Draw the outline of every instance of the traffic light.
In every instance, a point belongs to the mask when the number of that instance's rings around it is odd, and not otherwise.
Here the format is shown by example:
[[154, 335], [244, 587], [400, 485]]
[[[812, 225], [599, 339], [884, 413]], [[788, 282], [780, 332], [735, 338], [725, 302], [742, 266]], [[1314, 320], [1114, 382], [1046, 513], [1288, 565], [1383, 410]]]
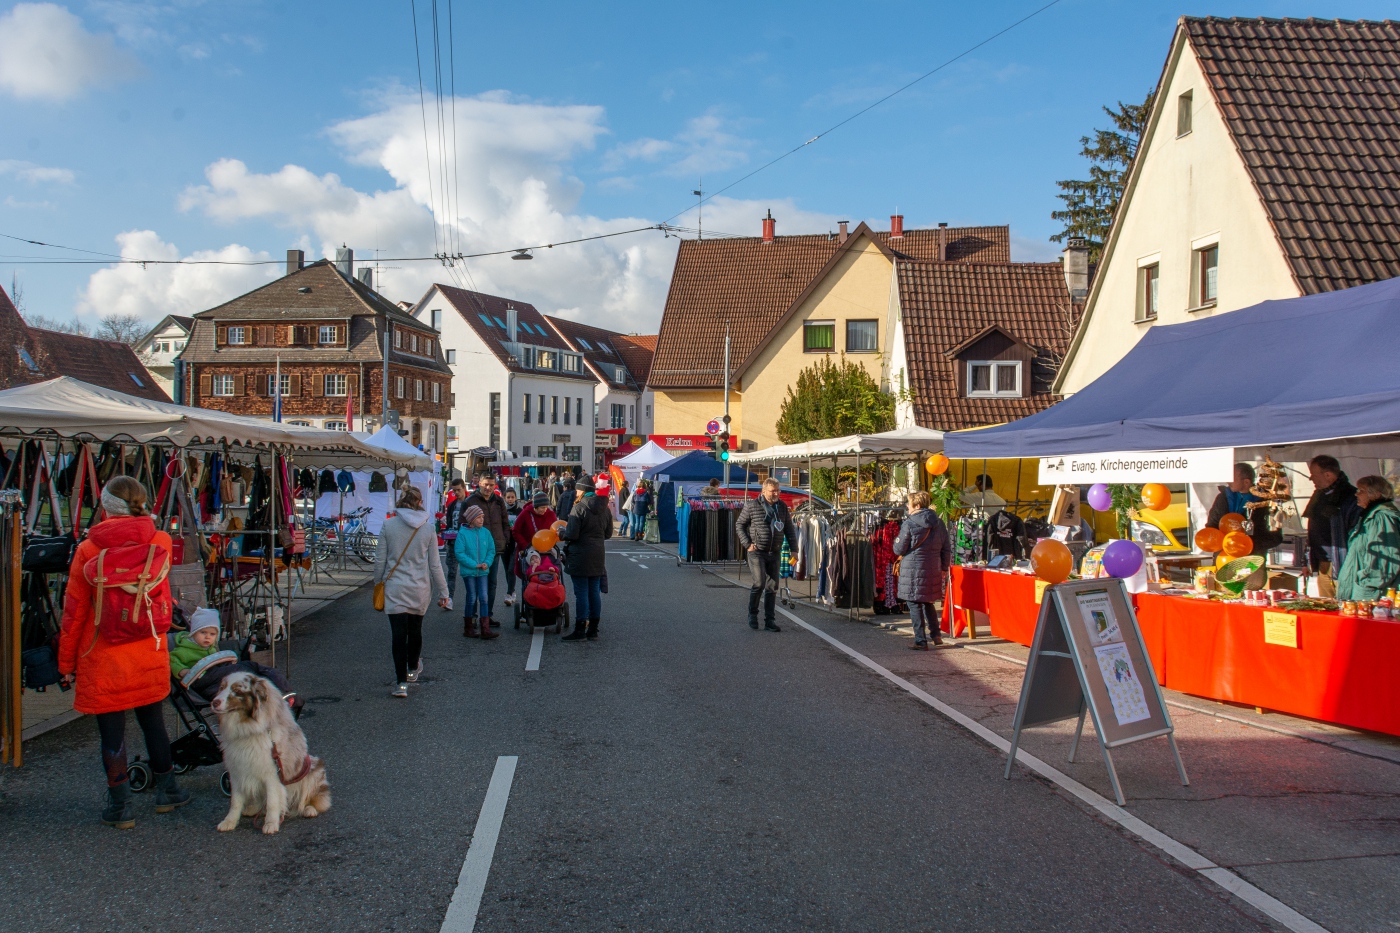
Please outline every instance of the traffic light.
[[722, 461], [728, 461], [730, 458], [730, 434], [728, 430], [724, 430], [716, 437], [716, 445], [718, 452], [718, 459]]

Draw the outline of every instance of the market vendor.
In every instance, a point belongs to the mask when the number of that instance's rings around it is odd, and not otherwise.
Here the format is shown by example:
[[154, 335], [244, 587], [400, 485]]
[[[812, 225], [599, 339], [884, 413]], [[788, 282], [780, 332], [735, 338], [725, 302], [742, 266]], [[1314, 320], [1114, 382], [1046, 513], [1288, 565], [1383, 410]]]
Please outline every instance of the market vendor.
[[1315, 490], [1302, 514], [1308, 521], [1308, 545], [1310, 570], [1318, 577], [1319, 595], [1325, 597], [1335, 596], [1335, 576], [1344, 562], [1349, 536], [1360, 515], [1355, 488], [1342, 470], [1336, 458], [1328, 455], [1318, 455], [1308, 462], [1308, 468]]
[[1361, 515], [1348, 539], [1345, 555], [1336, 583], [1336, 595], [1339, 600], [1374, 600], [1385, 596], [1389, 589], [1400, 586], [1400, 513], [1393, 501], [1393, 487], [1384, 477], [1372, 475], [1357, 480], [1355, 498]]
[[962, 505], [966, 508], [983, 508], [989, 513], [1005, 507], [1007, 503], [1005, 499], [994, 491], [992, 478], [985, 473], [977, 476], [973, 485], [962, 489]]
[[1251, 554], [1262, 556], [1282, 542], [1282, 533], [1269, 528], [1272, 510], [1268, 504], [1249, 510], [1249, 503], [1262, 502], [1261, 497], [1250, 492], [1256, 480], [1255, 470], [1250, 464], [1241, 462], [1234, 465], [1234, 479], [1229, 485], [1219, 487], [1219, 492], [1209, 511], [1206, 527], [1218, 529], [1222, 518], [1227, 514], [1233, 513], [1243, 516], [1254, 524], [1250, 536], [1255, 544]]

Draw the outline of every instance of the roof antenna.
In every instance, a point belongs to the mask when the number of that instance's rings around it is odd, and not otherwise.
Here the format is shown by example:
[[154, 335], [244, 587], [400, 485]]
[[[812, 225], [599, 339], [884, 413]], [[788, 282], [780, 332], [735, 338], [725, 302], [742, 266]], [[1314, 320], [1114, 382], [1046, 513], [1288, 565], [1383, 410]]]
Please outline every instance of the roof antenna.
[[[698, 218], [697, 221], [698, 239], [703, 240], [703, 190], [698, 189], [692, 192], [699, 199], [697, 203]], [[701, 189], [703, 188], [703, 175], [700, 179]]]

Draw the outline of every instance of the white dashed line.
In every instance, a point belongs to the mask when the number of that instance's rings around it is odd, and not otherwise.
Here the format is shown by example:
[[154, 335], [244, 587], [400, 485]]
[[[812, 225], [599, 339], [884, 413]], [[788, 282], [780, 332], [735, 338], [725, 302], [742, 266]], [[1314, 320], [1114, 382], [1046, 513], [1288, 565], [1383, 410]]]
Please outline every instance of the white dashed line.
[[525, 668], [526, 672], [539, 670], [542, 654], [542, 649], [544, 641], [544, 632], [542, 629], [534, 632], [532, 638], [531, 646]]
[[452, 898], [440, 929], [441, 933], [473, 933], [503, 820], [518, 760], [518, 756], [500, 756], [497, 761]]
[[642, 569], [648, 569], [648, 566], [645, 564], [638, 563], [638, 566]]

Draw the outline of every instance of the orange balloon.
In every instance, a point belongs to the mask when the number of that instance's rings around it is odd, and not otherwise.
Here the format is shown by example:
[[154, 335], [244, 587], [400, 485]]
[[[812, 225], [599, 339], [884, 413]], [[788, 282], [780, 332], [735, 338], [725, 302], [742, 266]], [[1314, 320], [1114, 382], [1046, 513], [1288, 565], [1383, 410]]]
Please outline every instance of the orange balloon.
[[1227, 534], [1234, 532], [1241, 532], [1243, 528], [1243, 524], [1245, 520], [1243, 516], [1234, 512], [1223, 515], [1219, 523], [1219, 527], [1221, 531]]
[[1225, 537], [1224, 533], [1218, 529], [1206, 527], [1198, 531], [1194, 539], [1196, 547], [1203, 552], [1219, 552]]
[[550, 526], [556, 533], [561, 532], [567, 527], [567, 521], [562, 520], [558, 520]]
[[948, 469], [950, 464], [949, 459], [941, 453], [930, 455], [925, 464], [927, 470], [930, 474], [935, 476], [944, 474]]
[[1170, 491], [1166, 486], [1158, 483], [1149, 483], [1142, 486], [1141, 499], [1146, 509], [1154, 511], [1164, 509], [1171, 504], [1172, 498]]
[[1236, 558], [1222, 552], [1218, 555], [1215, 563], [1215, 567], [1217, 570]]
[[558, 542], [558, 533], [551, 528], [538, 530], [532, 537], [532, 548], [538, 552], [543, 553], [552, 549]]
[[1242, 557], [1252, 553], [1254, 546], [1251, 536], [1239, 531], [1234, 531], [1225, 535], [1222, 546], [1222, 552], [1232, 558]]
[[1039, 578], [1053, 585], [1067, 580], [1072, 570], [1073, 560], [1071, 552], [1063, 542], [1053, 539], [1043, 539], [1036, 544], [1031, 553], [1031, 562], [1033, 570]]

